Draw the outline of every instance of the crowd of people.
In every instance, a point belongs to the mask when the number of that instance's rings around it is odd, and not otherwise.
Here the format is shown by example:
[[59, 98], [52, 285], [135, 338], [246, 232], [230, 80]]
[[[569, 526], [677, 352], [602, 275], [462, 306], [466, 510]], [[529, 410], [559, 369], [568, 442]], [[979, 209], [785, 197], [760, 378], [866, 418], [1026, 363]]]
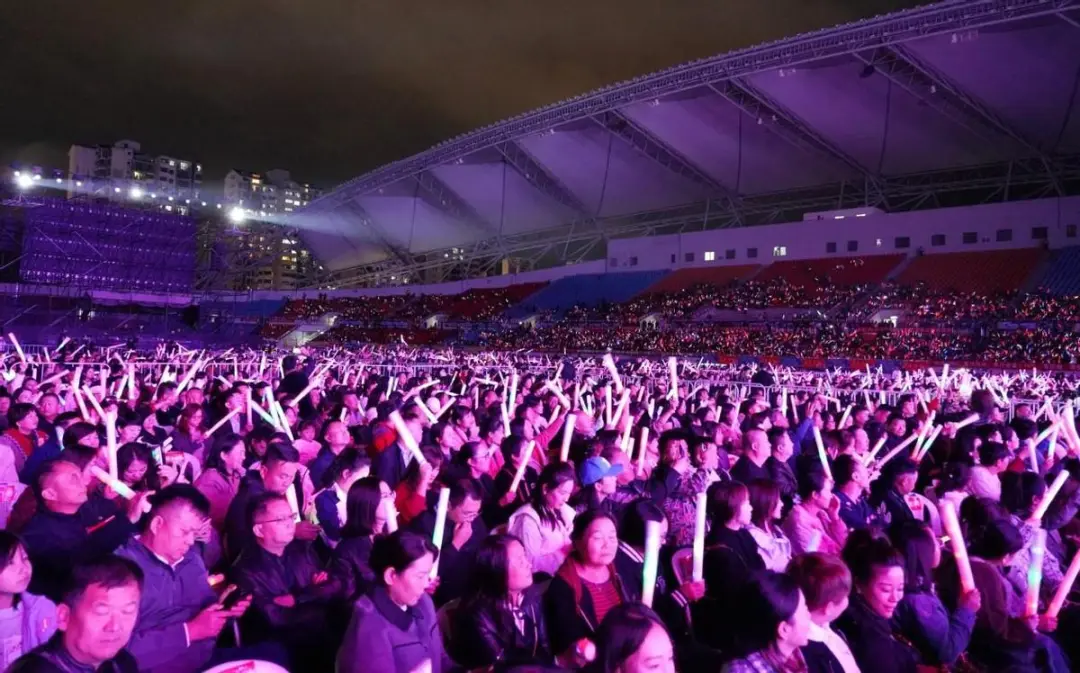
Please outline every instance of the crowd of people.
[[394, 672], [586, 670], [590, 672], [715, 671], [747, 672], [972, 670], [1065, 672], [1079, 658], [1073, 584], [1080, 567], [1080, 441], [1075, 426], [1076, 379], [1058, 373], [981, 374], [963, 369], [898, 373], [719, 366], [697, 361], [622, 360], [374, 346], [283, 353], [190, 351], [169, 343], [147, 353], [64, 344], [50, 351], [6, 351], [0, 402], [0, 633], [4, 671], [197, 672], [225, 662], [271, 661], [291, 671]]

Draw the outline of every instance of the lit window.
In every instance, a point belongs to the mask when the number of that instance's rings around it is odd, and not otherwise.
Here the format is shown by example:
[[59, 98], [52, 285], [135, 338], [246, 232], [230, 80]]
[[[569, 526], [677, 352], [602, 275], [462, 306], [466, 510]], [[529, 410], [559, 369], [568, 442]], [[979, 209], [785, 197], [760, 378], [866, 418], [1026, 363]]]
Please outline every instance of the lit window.
[[174, 160], [169, 160], [169, 166], [171, 167], [175, 167], [176, 163]]
[[877, 247], [881, 247], [882, 245], [882, 239], [880, 238], [876, 238], [875, 241], [875, 246]]
[[716, 256], [715, 251], [706, 251], [704, 254], [704, 261], [715, 261]]
[[787, 255], [787, 251], [786, 246], [774, 246], [773, 251], [773, 257], [784, 257]]

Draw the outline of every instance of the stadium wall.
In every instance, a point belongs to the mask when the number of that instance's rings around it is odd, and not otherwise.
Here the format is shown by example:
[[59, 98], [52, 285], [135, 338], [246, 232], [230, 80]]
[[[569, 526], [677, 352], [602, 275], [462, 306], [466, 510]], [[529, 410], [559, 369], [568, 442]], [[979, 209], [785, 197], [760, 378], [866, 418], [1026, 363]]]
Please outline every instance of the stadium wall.
[[[1080, 244], [1076, 229], [1080, 226], [1080, 197], [1012, 202], [966, 207], [853, 217], [744, 228], [732, 228], [665, 236], [613, 240], [609, 242], [607, 264], [610, 271], [663, 269], [770, 263], [774, 261], [905, 253], [912, 254], [921, 249], [926, 254], [1048, 246], [1056, 249]], [[1046, 239], [1035, 238], [1035, 228], [1045, 228]], [[975, 243], [964, 243], [964, 234], [975, 234]], [[751, 249], [758, 251], [755, 257], [748, 255]], [[830, 252], [829, 243], [835, 243], [835, 251]], [[705, 259], [710, 251], [716, 259]], [[856, 250], [847, 247], [853, 240]], [[944, 242], [934, 237], [944, 235]]]

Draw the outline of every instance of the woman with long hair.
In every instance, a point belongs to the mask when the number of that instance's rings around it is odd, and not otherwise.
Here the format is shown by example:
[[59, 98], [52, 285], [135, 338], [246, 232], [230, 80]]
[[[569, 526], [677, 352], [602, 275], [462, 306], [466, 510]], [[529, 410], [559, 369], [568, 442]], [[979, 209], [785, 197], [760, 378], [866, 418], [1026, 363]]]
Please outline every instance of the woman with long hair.
[[544, 598], [547, 622], [549, 626], [552, 650], [563, 662], [581, 664], [579, 643], [584, 639], [590, 639], [608, 612], [616, 606], [631, 600], [614, 566], [618, 545], [616, 524], [611, 515], [592, 509], [576, 518], [571, 538], [572, 551], [553, 578]]
[[376, 579], [370, 565], [370, 555], [376, 537], [388, 532], [389, 526], [396, 526], [396, 512], [393, 501], [393, 494], [387, 485], [376, 477], [370, 476], [358, 480], [349, 487], [346, 499], [346, 521], [341, 530], [341, 540], [334, 549], [333, 560], [333, 570], [345, 589], [342, 593], [352, 601], [369, 591]]
[[214, 442], [207, 455], [203, 471], [194, 483], [195, 488], [205, 495], [210, 503], [210, 519], [215, 529], [222, 530], [229, 506], [239, 490], [240, 483], [246, 471], [244, 465], [247, 456], [247, 452], [244, 439], [239, 435], [231, 433], [223, 433], [214, 437]]
[[396, 508], [400, 515], [402, 525], [409, 524], [428, 508], [428, 493], [439, 476], [443, 465], [444, 458], [440, 448], [431, 446], [424, 446], [420, 449], [425, 458], [425, 462], [414, 460], [407, 467], [401, 482], [397, 487], [395, 494], [395, 500]]
[[574, 469], [567, 463], [551, 463], [544, 468], [540, 475], [531, 500], [519, 508], [509, 519], [508, 532], [521, 540], [535, 572], [554, 575], [562, 565], [570, 551], [571, 531], [574, 525], [575, 511], [567, 504], [574, 487]]
[[510, 535], [498, 534], [486, 538], [478, 549], [472, 569], [470, 587], [455, 613], [451, 655], [455, 661], [470, 670], [489, 667], [510, 668], [517, 666], [549, 666], [555, 663], [551, 652], [539, 592], [533, 586], [532, 567], [519, 540]]
[[120, 480], [134, 491], [158, 491], [165, 485], [158, 473], [158, 467], [153, 457], [151, 448], [135, 442], [124, 444], [117, 449], [117, 469]]
[[907, 522], [892, 527], [889, 532], [892, 543], [905, 559], [905, 582], [904, 595], [895, 613], [894, 622], [900, 631], [919, 651], [924, 662], [931, 665], [952, 666], [968, 647], [978, 611], [981, 606], [981, 596], [977, 589], [960, 595], [958, 608], [950, 613], [936, 593], [933, 576], [941, 561], [941, 547], [931, 529], [923, 523]]
[[595, 659], [584, 669], [588, 673], [674, 673], [676, 669], [673, 644], [661, 620], [653, 611], [641, 604], [632, 603], [617, 606], [610, 611], [598, 628], [595, 638]]
[[201, 462], [205, 462], [206, 439], [203, 424], [205, 414], [202, 407], [196, 404], [187, 404], [181, 412], [172, 436], [173, 442], [173, 450], [179, 451], [193, 455]]
[[783, 507], [780, 490], [775, 481], [768, 479], [753, 480], [748, 486], [749, 499], [752, 509], [751, 522], [747, 529], [758, 546], [758, 551], [767, 569], [777, 572], [785, 572], [792, 557], [791, 543], [781, 529], [779, 523]]

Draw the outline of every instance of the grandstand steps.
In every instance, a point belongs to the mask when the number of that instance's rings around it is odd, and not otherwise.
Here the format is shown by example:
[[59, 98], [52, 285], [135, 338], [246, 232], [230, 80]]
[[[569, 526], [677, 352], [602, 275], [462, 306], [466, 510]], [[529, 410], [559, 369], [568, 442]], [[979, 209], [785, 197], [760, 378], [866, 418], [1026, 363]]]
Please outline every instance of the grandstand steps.
[[1032, 292], [1036, 290], [1040, 287], [1050, 271], [1056, 265], [1061, 254], [1059, 251], [1050, 250], [1041, 260], [1025, 281], [1020, 285], [1019, 290], [1022, 292]]
[[334, 312], [321, 315], [317, 320], [300, 323], [295, 328], [284, 335], [279, 341], [280, 346], [286, 348], [296, 348], [301, 347], [315, 340], [332, 329], [340, 316]]

